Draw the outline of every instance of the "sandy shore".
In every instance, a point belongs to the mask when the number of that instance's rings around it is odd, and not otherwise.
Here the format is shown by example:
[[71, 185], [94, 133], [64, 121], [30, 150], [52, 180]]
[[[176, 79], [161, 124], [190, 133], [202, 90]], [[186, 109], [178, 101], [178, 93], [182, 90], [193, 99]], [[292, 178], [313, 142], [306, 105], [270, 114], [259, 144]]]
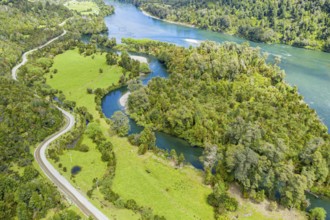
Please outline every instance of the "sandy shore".
[[172, 21], [164, 19], [161, 19], [157, 17], [152, 15], [145, 11], [141, 9], [140, 9], [144, 15], [145, 15], [152, 18], [163, 21], [165, 22], [179, 25], [193, 28], [197, 28], [195, 26], [190, 24], [179, 22]]
[[119, 100], [121, 106], [126, 107], [128, 98], [131, 93], [129, 92], [128, 92], [124, 94]]
[[147, 58], [146, 58], [142, 56], [130, 55], [130, 57], [134, 60], [136, 60], [142, 63], [148, 63], [148, 62]]

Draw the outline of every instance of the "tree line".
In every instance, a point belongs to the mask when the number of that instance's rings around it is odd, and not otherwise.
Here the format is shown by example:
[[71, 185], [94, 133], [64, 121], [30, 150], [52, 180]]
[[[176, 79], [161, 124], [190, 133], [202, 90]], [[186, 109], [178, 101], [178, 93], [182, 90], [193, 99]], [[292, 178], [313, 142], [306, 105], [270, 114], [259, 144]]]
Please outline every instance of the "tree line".
[[246, 0], [242, 1], [232, 0], [223, 0], [219, 1], [211, 0], [204, 0], [200, 1], [192, 0], [167, 0], [163, 1], [133, 0], [121, 0], [125, 2], [130, 2], [141, 8], [152, 15], [163, 19], [191, 24], [204, 29], [238, 35], [252, 41], [271, 43], [282, 43], [304, 48], [322, 50], [326, 52], [330, 52], [330, 0], [315, 1], [311, 0], [301, 0], [297, 1], [293, 0], [268, 0], [264, 1], [258, 0]]
[[[156, 78], [150, 81], [147, 87], [141, 87], [130, 95], [128, 101], [128, 109], [130, 116], [140, 123], [188, 140], [191, 144], [205, 148], [203, 157], [206, 183], [211, 184], [214, 189], [214, 193], [209, 202], [216, 207], [224, 201], [228, 201], [223, 193], [223, 183], [237, 182], [241, 185], [243, 194], [247, 197], [256, 198], [265, 196], [288, 208], [296, 208], [304, 210], [308, 204], [304, 192], [314, 187], [319, 188], [328, 188], [330, 183], [329, 169], [330, 165], [330, 156], [329, 152], [330, 144], [326, 126], [320, 120], [314, 110], [304, 103], [296, 88], [290, 86], [284, 82], [284, 72], [274, 63], [266, 63], [266, 57], [257, 49], [250, 48], [247, 44], [240, 45], [232, 43], [218, 44], [211, 42], [206, 42], [195, 48], [185, 48], [168, 45], [163, 47], [159, 44], [150, 42], [147, 47], [142, 47], [141, 40], [125, 40], [129, 47], [138, 48], [142, 51], [153, 54], [164, 63], [171, 75], [168, 79]], [[148, 46], [152, 44], [158, 45], [156, 49]]]

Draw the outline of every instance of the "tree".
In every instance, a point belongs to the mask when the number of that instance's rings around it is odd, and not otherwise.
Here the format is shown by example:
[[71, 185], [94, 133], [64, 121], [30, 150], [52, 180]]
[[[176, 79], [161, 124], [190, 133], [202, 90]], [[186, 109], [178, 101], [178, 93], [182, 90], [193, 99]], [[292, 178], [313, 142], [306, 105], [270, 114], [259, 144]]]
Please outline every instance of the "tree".
[[138, 90], [142, 88], [143, 88], [142, 82], [140, 80], [136, 79], [133, 79], [129, 81], [128, 84], [128, 90], [131, 92], [133, 92]]
[[119, 64], [121, 67], [129, 71], [133, 70], [132, 69], [132, 61], [129, 55], [126, 51], [123, 51], [121, 54]]
[[269, 204], [269, 207], [268, 207], [270, 211], [276, 211], [278, 206], [277, 207], [277, 203], [275, 201], [271, 201]]
[[314, 208], [310, 210], [310, 214], [309, 216], [311, 220], [325, 220], [326, 218], [327, 213], [324, 208], [320, 207], [315, 207], [317, 208]]
[[203, 160], [204, 168], [212, 169], [214, 166], [217, 160], [217, 149], [218, 147], [216, 145], [206, 144], [203, 153]]
[[23, 176], [22, 178], [24, 182], [28, 182], [31, 181], [36, 178], [39, 174], [37, 170], [32, 166], [29, 166], [25, 168], [24, 171]]
[[108, 52], [106, 55], [106, 61], [108, 65], [116, 65], [118, 61], [118, 55], [112, 52]]
[[148, 64], [146, 63], [140, 63], [139, 70], [139, 72], [144, 73], [146, 74], [151, 72], [151, 70]]
[[51, 219], [54, 220], [80, 220], [81, 218], [80, 216], [73, 211], [71, 210], [66, 210], [64, 211], [63, 211], [54, 215], [55, 216]]
[[94, 122], [90, 123], [89, 123], [85, 131], [85, 132], [88, 136], [90, 138], [93, 140], [95, 140], [99, 139], [102, 135], [102, 131], [98, 123]]
[[156, 146], [156, 138], [155, 134], [150, 127], [146, 126], [142, 132], [141, 133], [139, 137], [139, 154], [143, 154], [146, 153], [147, 150], [151, 150], [155, 148]]
[[129, 121], [128, 117], [121, 111], [116, 111], [111, 118], [112, 124], [112, 129], [120, 136], [126, 136], [128, 133], [130, 128]]
[[177, 165], [182, 166], [183, 166], [184, 162], [185, 162], [185, 158], [183, 154], [181, 153], [178, 158], [178, 160]]

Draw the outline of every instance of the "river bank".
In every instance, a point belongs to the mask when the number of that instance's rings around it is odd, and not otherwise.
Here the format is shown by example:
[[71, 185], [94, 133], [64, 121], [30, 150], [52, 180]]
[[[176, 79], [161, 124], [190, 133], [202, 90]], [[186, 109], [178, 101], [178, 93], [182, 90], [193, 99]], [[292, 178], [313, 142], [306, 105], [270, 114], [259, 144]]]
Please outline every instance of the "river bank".
[[125, 108], [128, 106], [126, 106], [127, 104], [128, 98], [131, 93], [129, 92], [126, 93], [122, 96], [121, 97], [119, 100], [120, 105]]
[[146, 57], [134, 55], [130, 55], [130, 59], [131, 58], [134, 60], [138, 61], [142, 63], [148, 63], [148, 61]]
[[[299, 89], [299, 93], [304, 96], [304, 101], [319, 114], [322, 121], [330, 128], [330, 106], [327, 104], [330, 103], [330, 90], [328, 86], [330, 82], [330, 65], [329, 67], [330, 54], [293, 47], [286, 45], [249, 42], [250, 46], [260, 48], [261, 52], [268, 52], [270, 62], [273, 62], [275, 56], [281, 56], [282, 62], [278, 65], [286, 71], [285, 81], [292, 85], [296, 85]], [[185, 47], [194, 46], [195, 41], [187, 41], [187, 39], [204, 40], [208, 40], [222, 43], [229, 41], [239, 43], [248, 41], [238, 37], [190, 27], [186, 25], [176, 25], [175, 23], [163, 22], [157, 18], [150, 19], [151, 16], [144, 13], [132, 5], [109, 1], [116, 6], [116, 14], [106, 18], [106, 23], [109, 29], [109, 35], [118, 39], [131, 37], [142, 39], [146, 38], [171, 43]], [[115, 95], [121, 95], [121, 90], [110, 94], [103, 102], [102, 108], [107, 117], [111, 117], [113, 111], [115, 111], [113, 101]], [[330, 213], [330, 203], [325, 203], [321, 205]], [[127, 93], [124, 90], [122, 94]], [[316, 201], [324, 201], [320, 199]], [[113, 23], [117, 24], [114, 27]]]
[[154, 16], [140, 8], [139, 8], [143, 14], [154, 19], [160, 20], [161, 21], [173, 24], [184, 26], [192, 28], [198, 28], [194, 25], [193, 25], [181, 22], [177, 22], [165, 19], [162, 19], [158, 17]]

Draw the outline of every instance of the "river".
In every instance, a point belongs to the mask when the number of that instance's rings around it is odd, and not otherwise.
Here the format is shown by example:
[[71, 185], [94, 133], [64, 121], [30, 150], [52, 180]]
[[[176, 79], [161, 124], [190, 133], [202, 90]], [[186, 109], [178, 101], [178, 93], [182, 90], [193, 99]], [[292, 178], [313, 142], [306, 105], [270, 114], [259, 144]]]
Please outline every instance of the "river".
[[[282, 57], [280, 67], [285, 70], [286, 74], [285, 80], [292, 85], [296, 85], [300, 94], [304, 96], [304, 100], [311, 108], [315, 109], [321, 119], [328, 128], [330, 127], [330, 53], [309, 50], [283, 45], [274, 44], [270, 45], [262, 43], [249, 42], [251, 46], [261, 48], [261, 51], [268, 53], [271, 61], [274, 56]], [[104, 18], [109, 31], [109, 37], [115, 37], [119, 43], [120, 39], [129, 37], [138, 39], [147, 38], [167, 42], [186, 47], [199, 45], [201, 41], [209, 40], [221, 43], [227, 41], [231, 41], [239, 43], [247, 42], [247, 40], [233, 36], [185, 26], [173, 24], [154, 19], [145, 15], [138, 9], [130, 4], [125, 4], [110, 0], [105, 0], [106, 4], [110, 4], [115, 6], [115, 14]], [[201, 169], [201, 163], [197, 160], [201, 154], [201, 150], [197, 148], [191, 148], [187, 142], [160, 132], [156, 133], [158, 147], [165, 149], [176, 149], [179, 153], [183, 153], [187, 161], [197, 168]], [[123, 110], [119, 103], [119, 98], [127, 91], [126, 87], [110, 92], [105, 98], [102, 103], [102, 107], [103, 111], [107, 117], [111, 117], [114, 111], [119, 110]], [[162, 65], [156, 60], [149, 57], [152, 73], [142, 80], [145, 85], [154, 76], [167, 77], [167, 74]], [[330, 214], [330, 204], [329, 200], [315, 199], [311, 199], [313, 208], [315, 205], [324, 207]], [[131, 121], [131, 129], [130, 133], [135, 133], [143, 129]], [[330, 220], [330, 215], [326, 218]]]

